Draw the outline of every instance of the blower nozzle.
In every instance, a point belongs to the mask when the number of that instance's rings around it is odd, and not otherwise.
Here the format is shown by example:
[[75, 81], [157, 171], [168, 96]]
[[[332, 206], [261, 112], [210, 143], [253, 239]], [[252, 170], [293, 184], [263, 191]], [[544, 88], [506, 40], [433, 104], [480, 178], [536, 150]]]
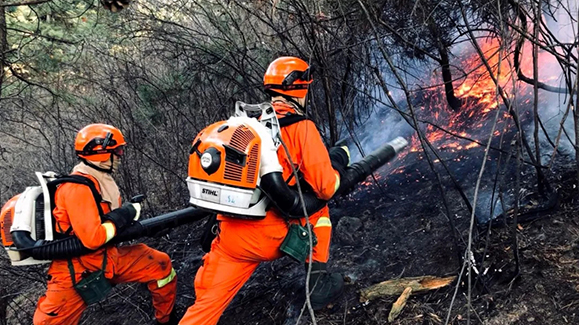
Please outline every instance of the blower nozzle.
[[346, 193], [355, 185], [363, 180], [379, 168], [394, 158], [398, 152], [399, 152], [409, 144], [403, 137], [397, 137], [371, 153], [358, 162], [354, 163], [344, 169], [340, 176], [340, 186], [334, 197]]

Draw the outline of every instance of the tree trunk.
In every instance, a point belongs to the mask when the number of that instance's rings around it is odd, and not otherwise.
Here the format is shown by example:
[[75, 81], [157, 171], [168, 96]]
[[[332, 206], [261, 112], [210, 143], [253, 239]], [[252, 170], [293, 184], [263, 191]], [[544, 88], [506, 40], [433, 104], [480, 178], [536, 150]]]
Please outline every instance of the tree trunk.
[[[575, 135], [575, 144], [577, 171], [577, 180], [578, 184], [577, 188], [579, 192], [579, 149], [578, 151], [579, 145], [579, 111], [578, 113], [579, 107], [579, 89], [576, 88], [576, 92], [575, 97], [576, 98], [575, 107], [573, 111], [574, 113]], [[577, 48], [577, 65], [579, 68], [579, 48]], [[577, 73], [575, 76], [576, 80], [575, 84], [578, 84], [577, 79], [578, 81], [579, 76]], [[579, 29], [579, 22], [578, 20], [577, 25]], [[577, 8], [578, 14], [579, 12], [579, 8]]]
[[438, 50], [440, 55], [441, 61], [442, 74], [445, 90], [445, 94], [449, 105], [454, 111], [458, 111], [462, 105], [461, 100], [455, 97], [454, 90], [452, 80], [452, 75], [450, 69], [450, 65], [448, 51], [446, 46], [439, 40], [438, 45]]
[[437, 49], [439, 53], [440, 57], [440, 63], [442, 71], [442, 75], [447, 101], [452, 110], [459, 111], [462, 105], [461, 100], [456, 97], [454, 93], [454, 89], [452, 81], [453, 80], [452, 75], [450, 68], [450, 61], [449, 57], [448, 48], [446, 44], [441, 37], [441, 32], [438, 24], [431, 15], [428, 21], [428, 26], [432, 37], [436, 40], [437, 44]]
[[6, 313], [7, 305], [8, 298], [6, 296], [7, 290], [3, 288], [0, 288], [0, 325], [6, 325], [7, 323]]
[[[579, 92], [578, 90], [575, 96], [576, 100], [575, 104], [575, 108], [573, 111], [574, 115], [575, 137], [575, 153], [577, 168], [577, 184], [578, 184], [577, 188], [579, 192], [579, 113], [578, 109], [579, 103]], [[578, 61], [578, 67], [579, 65], [579, 59]], [[575, 76], [576, 79], [579, 76]]]
[[[533, 92], [534, 100], [533, 104], [534, 120], [534, 142], [535, 146], [536, 160], [539, 166], [541, 165], [540, 140], [539, 139], [539, 120], [538, 103], [539, 99], [538, 94], [538, 84], [539, 76], [538, 57], [539, 53], [538, 44], [534, 42], [532, 51], [533, 67]], [[532, 4], [534, 13], [533, 31], [533, 35], [534, 39], [539, 40], [539, 34], [540, 14], [541, 0], [539, 0], [538, 5]], [[542, 195], [544, 191], [544, 185], [541, 178], [538, 176], [538, 189]]]
[[[6, 7], [0, 6], [0, 100], [2, 97], [2, 93], [3, 83], [5, 72], [5, 61], [6, 63], [5, 57], [7, 53], [7, 38], [6, 34], [7, 34], [5, 10]], [[4, 0], [0, 0], [0, 5], [4, 4]]]
[[324, 91], [325, 91], [326, 107], [328, 116], [328, 120], [330, 135], [330, 139], [329, 144], [333, 144], [338, 141], [337, 125], [335, 108], [333, 106], [331, 95], [331, 89], [329, 79], [325, 74], [323, 77]]

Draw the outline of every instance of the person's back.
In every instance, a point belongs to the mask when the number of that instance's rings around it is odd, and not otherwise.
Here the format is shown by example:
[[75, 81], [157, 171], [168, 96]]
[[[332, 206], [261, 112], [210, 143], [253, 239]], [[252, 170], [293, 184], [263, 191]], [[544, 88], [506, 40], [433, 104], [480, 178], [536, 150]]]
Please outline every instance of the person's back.
[[[210, 252], [203, 257], [203, 262], [195, 278], [196, 302], [187, 311], [180, 324], [185, 325], [203, 325], [216, 324], [227, 306], [262, 261], [270, 261], [284, 256], [280, 248], [288, 232], [289, 225], [295, 223], [306, 224], [305, 217], [301, 219], [288, 219], [279, 211], [274, 208], [268, 210], [263, 220], [245, 220], [221, 215], [217, 216], [220, 221], [218, 234], [212, 243]], [[292, 171], [292, 163], [298, 171], [299, 177], [318, 198], [325, 200], [330, 199], [339, 186], [339, 175], [332, 167], [328, 153], [314, 124], [303, 116], [281, 128], [281, 137], [289, 152], [290, 160], [282, 144], [278, 149], [278, 157], [283, 169], [283, 177], [290, 186], [297, 183]], [[265, 75], [264, 82], [267, 91], [272, 91], [272, 104], [277, 113], [281, 123], [283, 119], [292, 116], [303, 114], [305, 99], [311, 79], [302, 79], [309, 76], [308, 65], [302, 60], [291, 57], [282, 57], [271, 63]], [[343, 291], [343, 279], [341, 275], [328, 273], [325, 268], [328, 259], [331, 234], [331, 223], [329, 217], [328, 205], [308, 217], [318, 242], [313, 248], [313, 259], [310, 283], [312, 305], [316, 309], [324, 308]], [[298, 77], [289, 83], [289, 90], [278, 89], [274, 87], [283, 87], [282, 80], [297, 73]]]
[[[79, 238], [84, 246], [95, 251], [71, 260], [76, 270], [86, 266], [96, 271], [101, 268], [104, 256], [104, 252], [106, 248], [108, 257], [114, 259], [118, 254], [116, 246], [101, 247], [115, 235], [115, 228], [111, 221], [102, 223], [96, 200], [88, 186], [75, 183], [64, 183], [59, 186], [55, 194], [55, 208], [53, 212], [55, 221], [56, 239], [68, 236], [75, 236]], [[51, 263], [49, 270], [50, 278], [59, 277], [70, 277], [70, 273], [67, 260], [56, 260]], [[88, 174], [76, 172], [72, 174], [85, 177], [93, 183], [97, 191], [101, 193], [98, 181]], [[111, 212], [111, 204], [105, 201], [99, 203], [103, 215]], [[104, 271], [107, 276], [112, 277], [111, 265]], [[79, 218], [80, 214], [84, 218]]]
[[[281, 136], [282, 140], [287, 147], [291, 157], [288, 157], [282, 146], [278, 151], [278, 158], [283, 169], [283, 176], [285, 180], [289, 180], [288, 185], [293, 186], [295, 181], [290, 163], [290, 161], [294, 164], [295, 168], [315, 193], [317, 197], [323, 200], [328, 200], [332, 197], [336, 190], [336, 184], [339, 184], [339, 177], [332, 167], [327, 150], [315, 125], [311, 120], [304, 119], [281, 128]], [[281, 100], [277, 100], [272, 103], [280, 119], [288, 116], [295, 115], [296, 111], [291, 104]]]
[[[168, 255], [141, 244], [118, 247], [107, 244], [112, 238], [140, 216], [140, 204], [127, 204], [122, 206], [118, 187], [111, 175], [114, 171], [118, 170], [124, 151], [125, 142], [121, 132], [112, 126], [103, 124], [90, 124], [78, 132], [75, 144], [76, 152], [81, 161], [73, 170], [73, 175], [85, 177], [93, 186], [74, 183], [63, 183], [56, 189], [54, 214], [56, 237], [77, 236], [84, 246], [94, 251], [79, 257], [53, 261], [48, 271], [47, 291], [39, 300], [34, 317], [34, 324], [77, 324], [87, 306], [92, 300], [86, 292], [81, 292], [77, 285], [97, 274], [99, 289], [106, 292], [111, 284], [130, 282], [145, 282], [152, 293], [156, 320], [161, 324], [176, 324], [177, 320], [173, 310], [176, 292], [176, 276]], [[104, 272], [104, 279], [98, 278], [98, 272]]]

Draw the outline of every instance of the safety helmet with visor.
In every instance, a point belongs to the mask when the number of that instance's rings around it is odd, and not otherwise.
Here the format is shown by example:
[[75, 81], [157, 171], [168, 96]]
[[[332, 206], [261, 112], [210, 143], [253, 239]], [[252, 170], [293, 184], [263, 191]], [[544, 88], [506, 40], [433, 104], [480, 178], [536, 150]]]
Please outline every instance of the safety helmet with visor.
[[76, 153], [80, 158], [92, 161], [103, 162], [108, 160], [111, 156], [113, 154], [119, 157], [123, 157], [126, 144], [125, 140], [121, 131], [113, 126], [105, 124], [91, 124], [86, 126], [78, 132], [75, 141], [75, 149]]
[[307, 94], [309, 85], [313, 82], [313, 68], [306, 62], [300, 58], [288, 56], [277, 58], [277, 59], [270, 63], [264, 75], [264, 87], [265, 91], [273, 95], [280, 95], [298, 98], [304, 98]]

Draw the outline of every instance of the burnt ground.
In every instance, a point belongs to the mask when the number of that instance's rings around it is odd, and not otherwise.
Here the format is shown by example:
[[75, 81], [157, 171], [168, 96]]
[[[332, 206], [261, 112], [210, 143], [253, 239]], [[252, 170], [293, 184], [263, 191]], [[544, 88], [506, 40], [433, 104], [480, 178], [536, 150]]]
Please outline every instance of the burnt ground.
[[[405, 173], [395, 173], [379, 179], [380, 189], [374, 185], [362, 186], [352, 195], [331, 204], [334, 230], [330, 268], [346, 275], [347, 283], [344, 295], [331, 307], [316, 313], [317, 324], [385, 324], [392, 304], [398, 297], [383, 297], [364, 305], [359, 302], [359, 290], [387, 279], [426, 275], [445, 276], [459, 274], [462, 265], [457, 258], [463, 253], [464, 244], [459, 242], [457, 251], [436, 180], [423, 161], [416, 159], [416, 163], [407, 167]], [[471, 320], [472, 324], [579, 324], [579, 220], [574, 165], [562, 162], [550, 179], [558, 194], [557, 205], [536, 213], [527, 213], [542, 204], [534, 198], [523, 202], [532, 208], [523, 211], [531, 221], [521, 222], [517, 226], [501, 227], [498, 216], [486, 241], [488, 227], [479, 225], [474, 248], [478, 268], [487, 272], [473, 287]], [[263, 263], [230, 305], [219, 324], [296, 324], [304, 301], [304, 267], [286, 257], [270, 263]], [[194, 301], [193, 278], [203, 255], [198, 243], [203, 224], [194, 224], [174, 230], [163, 238], [148, 238], [143, 241], [170, 254], [179, 277], [177, 309], [181, 315]], [[116, 287], [108, 300], [87, 310], [80, 324], [153, 324], [153, 314], [146, 286], [139, 284], [124, 284]], [[3, 287], [4, 301], [8, 303], [8, 324], [30, 324], [35, 302], [43, 290], [42, 267], [20, 273], [23, 267], [9, 273], [4, 260], [2, 270], [3, 282], [13, 281]], [[444, 324], [456, 284], [423, 294], [412, 295], [395, 324]], [[466, 239], [470, 216], [463, 202], [447, 177], [443, 177], [452, 217], [460, 234]], [[461, 281], [450, 319], [451, 324], [467, 324], [466, 283]], [[511, 281], [514, 264], [513, 230], [517, 233], [520, 262], [520, 275], [515, 281]], [[527, 168], [521, 173], [524, 192], [532, 192], [533, 172]], [[461, 178], [463, 184], [476, 178], [476, 171]], [[298, 324], [311, 323], [306, 311]], [[506, 175], [512, 181], [512, 170]]]

